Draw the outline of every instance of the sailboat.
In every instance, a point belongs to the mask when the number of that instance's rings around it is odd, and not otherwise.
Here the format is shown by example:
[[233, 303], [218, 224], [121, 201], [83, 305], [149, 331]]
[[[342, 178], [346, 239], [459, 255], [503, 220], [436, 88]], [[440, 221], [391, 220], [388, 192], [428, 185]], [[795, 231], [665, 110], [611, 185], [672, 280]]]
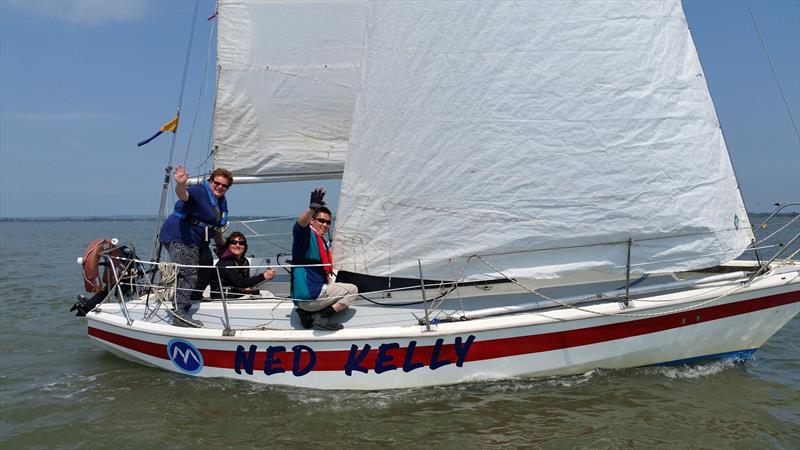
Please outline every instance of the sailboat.
[[152, 263], [131, 257], [119, 243], [108, 243], [99, 256], [108, 261], [108, 296], [87, 314], [88, 334], [97, 345], [128, 360], [178, 373], [320, 389], [392, 389], [508, 378], [580, 374], [597, 368], [616, 369], [724, 358], [747, 358], [800, 311], [800, 264], [786, 251], [766, 261], [736, 259], [757, 245], [708, 88], [680, 1], [481, 1], [419, 2], [415, 1], [267, 2], [223, 0], [219, 1], [218, 76], [214, 123], [215, 166], [232, 170], [237, 183], [342, 178], [333, 248], [338, 280], [358, 284], [360, 296], [344, 316], [342, 331], [307, 330], [300, 326], [287, 291], [270, 298], [213, 300], [196, 303], [191, 312], [206, 325], [190, 328], [172, 326], [167, 282], [146, 274]]

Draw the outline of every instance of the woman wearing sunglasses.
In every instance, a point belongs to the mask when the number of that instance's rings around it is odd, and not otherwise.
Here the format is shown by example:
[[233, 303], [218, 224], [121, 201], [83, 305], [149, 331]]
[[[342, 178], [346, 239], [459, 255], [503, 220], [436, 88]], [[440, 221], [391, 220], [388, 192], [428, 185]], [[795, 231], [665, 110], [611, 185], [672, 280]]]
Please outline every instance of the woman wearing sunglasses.
[[[205, 288], [215, 275], [210, 267], [214, 264], [209, 244], [212, 239], [218, 247], [224, 244], [223, 232], [227, 225], [228, 209], [225, 195], [233, 182], [233, 175], [227, 170], [219, 168], [213, 171], [210, 177], [199, 184], [187, 186], [189, 176], [184, 166], [179, 165], [174, 169], [175, 193], [178, 198], [172, 213], [164, 222], [159, 233], [160, 242], [164, 245], [174, 263], [181, 264], [177, 276], [177, 289], [175, 297], [176, 308], [173, 325], [201, 327], [203, 322], [191, 318], [190, 311], [193, 301], [199, 301]], [[210, 266], [199, 270], [198, 266]]]
[[216, 265], [223, 285], [221, 290], [215, 274], [211, 281], [211, 298], [221, 298], [221, 292], [225, 292], [225, 298], [238, 298], [248, 294], [253, 295], [260, 294], [259, 290], [254, 287], [262, 282], [271, 280], [275, 275], [275, 271], [271, 268], [254, 276], [250, 276], [249, 263], [245, 255], [248, 248], [245, 236], [239, 232], [233, 232], [227, 239], [222, 253]]

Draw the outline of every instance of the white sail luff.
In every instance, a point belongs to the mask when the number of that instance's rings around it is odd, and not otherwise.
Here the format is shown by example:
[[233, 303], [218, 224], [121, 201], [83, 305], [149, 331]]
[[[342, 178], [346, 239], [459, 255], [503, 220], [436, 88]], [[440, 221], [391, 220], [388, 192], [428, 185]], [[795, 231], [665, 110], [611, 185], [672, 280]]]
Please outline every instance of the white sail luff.
[[[371, 4], [364, 60], [364, 79], [356, 110], [337, 218], [335, 258], [341, 268], [377, 275], [418, 276], [417, 259], [422, 260], [426, 278], [452, 278], [470, 255], [493, 255], [486, 259], [509, 276], [557, 277], [576, 271], [625, 272], [627, 244], [603, 245], [633, 239], [632, 260], [636, 272], [662, 272], [708, 266], [735, 258], [749, 243], [752, 236], [725, 145], [679, 0], [637, 1], [514, 1], [458, 2], [381, 1]], [[496, 276], [493, 269], [474, 261], [463, 270], [466, 277]]]
[[232, 171], [235, 176], [254, 177], [265, 182], [322, 178], [319, 173], [328, 178], [341, 178], [355, 98], [360, 80], [360, 64], [366, 6], [364, 1], [342, 1], [320, 0], [300, 2], [284, 1], [223, 0], [219, 6], [218, 61], [219, 67], [217, 98], [214, 115], [214, 164]]

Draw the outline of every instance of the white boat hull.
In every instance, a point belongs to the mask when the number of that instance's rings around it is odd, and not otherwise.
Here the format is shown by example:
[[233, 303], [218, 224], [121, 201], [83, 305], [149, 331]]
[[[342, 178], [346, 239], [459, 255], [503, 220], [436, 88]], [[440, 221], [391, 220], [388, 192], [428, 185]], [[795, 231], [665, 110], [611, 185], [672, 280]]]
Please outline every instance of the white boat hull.
[[[433, 325], [431, 331], [416, 324], [344, 328], [336, 332], [295, 329], [271, 330], [239, 330], [232, 336], [224, 336], [221, 329], [194, 329], [136, 320], [130, 326], [116, 305], [105, 305], [88, 315], [88, 333], [98, 345], [124, 358], [166, 370], [202, 377], [224, 377], [262, 383], [326, 389], [381, 389], [450, 384], [490, 379], [578, 374], [597, 368], [614, 369], [683, 362], [695, 359], [749, 356], [800, 311], [800, 275], [796, 271], [769, 276], [746, 287], [730, 284], [637, 299], [633, 308], [621, 310], [616, 302], [582, 307], [532, 312]], [[242, 303], [227, 305], [232, 317], [253, 306]], [[136, 314], [136, 302], [127, 302], [133, 318]], [[203, 304], [196, 315], [216, 306]], [[285, 313], [291, 317], [291, 307], [285, 306]]]

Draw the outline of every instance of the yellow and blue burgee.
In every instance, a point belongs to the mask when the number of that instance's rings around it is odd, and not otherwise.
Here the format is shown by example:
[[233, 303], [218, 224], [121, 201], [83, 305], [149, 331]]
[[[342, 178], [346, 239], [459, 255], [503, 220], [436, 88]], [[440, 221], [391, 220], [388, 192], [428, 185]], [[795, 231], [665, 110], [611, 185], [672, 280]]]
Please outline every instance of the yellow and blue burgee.
[[174, 118], [160, 128], [160, 130], [152, 136], [147, 139], [142, 141], [136, 145], [140, 147], [150, 142], [159, 136], [164, 132], [176, 132], [178, 125], [179, 116], [178, 118], [177, 114]]

